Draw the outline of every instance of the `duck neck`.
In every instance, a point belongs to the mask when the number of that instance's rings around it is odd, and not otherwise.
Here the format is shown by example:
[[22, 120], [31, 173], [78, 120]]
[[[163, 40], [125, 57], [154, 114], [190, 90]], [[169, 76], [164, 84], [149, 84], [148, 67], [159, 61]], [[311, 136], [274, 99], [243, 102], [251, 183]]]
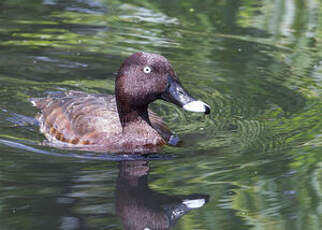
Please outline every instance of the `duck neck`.
[[123, 131], [123, 132], [128, 130], [126, 129], [133, 126], [136, 127], [139, 123], [140, 125], [145, 124], [151, 126], [151, 123], [149, 119], [147, 106], [144, 106], [144, 107], [132, 109], [128, 109], [126, 110], [121, 108], [120, 110], [119, 108], [119, 116]]
[[128, 109], [132, 107], [126, 107], [123, 103], [121, 109], [118, 105], [118, 110], [120, 121], [122, 128], [122, 135], [123, 135], [122, 139], [124, 142], [124, 146], [129, 149], [125, 149], [130, 152], [138, 150], [135, 148], [139, 146], [139, 151], [155, 152], [159, 151], [158, 146], [162, 145], [166, 143], [164, 139], [160, 135], [157, 130], [153, 127], [150, 121], [148, 113], [148, 106], [141, 107], [137, 107], [130, 109]]

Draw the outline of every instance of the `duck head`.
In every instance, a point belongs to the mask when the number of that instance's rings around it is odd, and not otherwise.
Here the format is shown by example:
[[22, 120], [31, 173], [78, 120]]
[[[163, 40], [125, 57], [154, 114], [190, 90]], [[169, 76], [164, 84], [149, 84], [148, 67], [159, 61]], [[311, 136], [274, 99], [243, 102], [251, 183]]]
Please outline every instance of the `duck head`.
[[115, 91], [118, 109], [120, 115], [128, 113], [132, 111], [146, 111], [148, 104], [157, 99], [161, 99], [177, 105], [188, 111], [197, 112], [202, 112], [206, 114], [210, 114], [210, 108], [207, 104], [192, 97], [182, 86], [171, 65], [165, 57], [155, 54], [142, 52], [138, 52], [125, 59], [118, 72], [117, 79], [116, 77]]

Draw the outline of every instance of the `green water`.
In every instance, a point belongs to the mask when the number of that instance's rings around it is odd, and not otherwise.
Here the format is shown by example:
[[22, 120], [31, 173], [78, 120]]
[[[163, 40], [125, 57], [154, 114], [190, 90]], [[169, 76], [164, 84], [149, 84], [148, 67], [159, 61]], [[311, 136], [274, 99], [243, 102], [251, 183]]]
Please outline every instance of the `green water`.
[[[78, 0], [1, 0], [0, 5], [0, 230], [47, 229], [131, 229], [126, 224], [137, 224], [132, 229], [154, 228], [147, 223], [169, 220], [169, 206], [162, 203], [192, 195], [209, 199], [205, 204], [188, 212], [178, 220], [162, 228], [181, 229], [322, 229], [322, 36], [322, 6], [319, 0], [260, 0], [177, 1], [163, 0], [156, 1]], [[31, 97], [40, 97], [70, 89], [101, 93], [113, 93], [115, 74], [124, 58], [136, 51], [146, 51], [162, 54], [169, 59], [186, 89], [213, 107], [210, 116], [190, 113], [164, 102], [156, 102], [151, 106], [183, 140], [181, 147], [164, 147], [158, 158], [148, 162], [119, 162], [105, 156], [61, 150], [40, 145], [44, 139], [31, 118], [38, 112], [27, 100]]]

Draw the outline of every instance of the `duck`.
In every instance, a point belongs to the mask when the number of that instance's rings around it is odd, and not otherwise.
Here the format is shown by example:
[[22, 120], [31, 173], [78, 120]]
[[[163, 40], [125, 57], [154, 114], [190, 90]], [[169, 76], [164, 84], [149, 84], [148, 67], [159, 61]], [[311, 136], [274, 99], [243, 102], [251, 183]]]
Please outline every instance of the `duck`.
[[196, 100], [183, 87], [172, 66], [164, 56], [158, 54], [143, 52], [137, 52], [126, 58], [118, 70], [115, 82], [115, 95], [103, 94], [90, 94], [85, 92], [72, 90], [41, 98], [30, 98], [31, 103], [40, 110], [36, 116], [41, 132], [46, 138], [45, 144], [60, 148], [99, 152], [124, 153], [140, 153], [159, 152], [162, 145], [177, 145], [179, 139], [159, 116], [148, 108], [149, 104], [155, 100], [160, 99], [176, 105], [190, 112], [210, 113], [210, 106], [200, 100]]

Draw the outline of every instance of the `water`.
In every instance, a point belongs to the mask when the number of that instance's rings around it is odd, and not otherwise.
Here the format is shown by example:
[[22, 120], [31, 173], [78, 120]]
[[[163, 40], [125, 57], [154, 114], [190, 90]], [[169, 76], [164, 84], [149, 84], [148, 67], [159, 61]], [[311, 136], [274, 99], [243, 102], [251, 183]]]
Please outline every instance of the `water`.
[[[322, 166], [321, 162], [322, 140], [322, 96], [322, 31], [320, 15], [322, 7], [318, 1], [269, 0], [257, 1], [135, 1], [75, 0], [71, 1], [49, 0], [11, 1], [1, 0], [0, 7], [0, 216], [1, 229], [126, 229], [128, 224], [138, 229], [164, 223], [163, 228], [185, 229], [322, 229]], [[170, 60], [183, 84], [192, 94], [208, 103], [213, 108], [210, 116], [189, 113], [169, 104], [157, 102], [151, 106], [183, 140], [181, 147], [166, 147], [156, 156], [135, 156], [130, 162], [118, 161], [120, 156], [61, 150], [40, 145], [44, 139], [31, 119], [38, 111], [27, 101], [31, 97], [40, 97], [70, 89], [113, 94], [115, 73], [126, 56], [140, 50], [162, 54]], [[176, 221], [171, 221], [170, 214], [185, 199], [204, 200]]]

